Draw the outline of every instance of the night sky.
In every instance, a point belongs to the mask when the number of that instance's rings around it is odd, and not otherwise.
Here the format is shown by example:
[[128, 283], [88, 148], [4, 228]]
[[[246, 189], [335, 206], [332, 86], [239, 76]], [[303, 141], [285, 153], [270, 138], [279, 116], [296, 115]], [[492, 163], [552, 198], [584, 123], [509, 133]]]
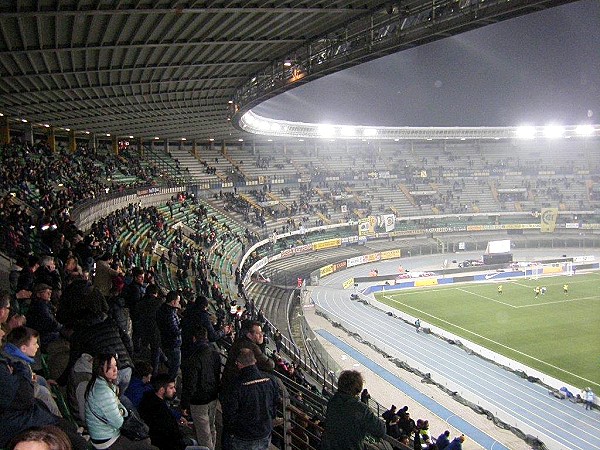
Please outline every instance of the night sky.
[[586, 0], [512, 19], [392, 55], [336, 73], [299, 87], [266, 102], [254, 109], [255, 113], [274, 118], [305, 122], [392, 126], [487, 126], [544, 125], [551, 122], [566, 125], [585, 123], [600, 123], [600, 0]]

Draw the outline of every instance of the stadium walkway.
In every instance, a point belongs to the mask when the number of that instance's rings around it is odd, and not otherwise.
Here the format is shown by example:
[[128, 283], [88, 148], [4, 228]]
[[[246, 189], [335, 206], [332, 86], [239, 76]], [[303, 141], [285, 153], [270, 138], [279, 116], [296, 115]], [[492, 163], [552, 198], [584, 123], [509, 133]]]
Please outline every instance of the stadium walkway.
[[[311, 288], [312, 299], [320, 310], [335, 322], [351, 323], [354, 330], [365, 340], [384, 350], [388, 354], [426, 369], [436, 381], [444, 380], [445, 385], [456, 389], [450, 390], [473, 392], [481, 401], [481, 406], [493, 413], [516, 418], [527, 425], [523, 431], [538, 437], [550, 449], [586, 449], [600, 448], [600, 415], [598, 411], [585, 411], [582, 404], [576, 404], [550, 396], [545, 388], [524, 379], [478, 357], [474, 356], [431, 335], [415, 333], [413, 327], [376, 309], [358, 302], [350, 301], [348, 292], [330, 286], [333, 282], [339, 286], [341, 281], [326, 277], [328, 287]], [[307, 316], [312, 326], [321, 336], [321, 341], [345, 368], [363, 367], [374, 375], [368, 377], [368, 388], [374, 398], [385, 405], [393, 403], [399, 406], [402, 401], [389, 397], [396, 385], [386, 380], [388, 371], [393, 377], [405, 378], [409, 373], [393, 365], [377, 352], [362, 344], [337, 327], [307, 311]], [[420, 378], [413, 377], [412, 387], [418, 386], [417, 392], [407, 393], [410, 399], [414, 394], [423, 401], [423, 405], [429, 409], [429, 403], [417, 393], [424, 390], [445, 408], [454, 411], [481, 432], [511, 449], [529, 448], [526, 444], [511, 433], [497, 428], [488, 421], [487, 425], [469, 414], [470, 409], [463, 407], [455, 408], [451, 403], [459, 404], [435, 387], [420, 383]], [[470, 438], [467, 443], [479, 442], [484, 448], [488, 448], [477, 432], [455, 427], [453, 434], [464, 431]], [[431, 411], [442, 419], [441, 428], [451, 420], [446, 420], [445, 411]], [[427, 265], [436, 263], [423, 259], [420, 269], [412, 266], [413, 270], [432, 270]], [[360, 273], [352, 274], [349, 269], [342, 274], [344, 280], [352, 276], [364, 275], [364, 265]], [[386, 270], [380, 261], [378, 267], [381, 273], [393, 272], [396, 262]], [[432, 426], [432, 435], [437, 436], [443, 429]], [[374, 389], [381, 380], [385, 384], [377, 394]], [[329, 340], [325, 339], [327, 332], [338, 340]], [[354, 360], [353, 366], [347, 366], [347, 359]], [[417, 417], [429, 417], [426, 410]], [[385, 373], [378, 368], [387, 365]], [[371, 367], [373, 361], [379, 362]]]

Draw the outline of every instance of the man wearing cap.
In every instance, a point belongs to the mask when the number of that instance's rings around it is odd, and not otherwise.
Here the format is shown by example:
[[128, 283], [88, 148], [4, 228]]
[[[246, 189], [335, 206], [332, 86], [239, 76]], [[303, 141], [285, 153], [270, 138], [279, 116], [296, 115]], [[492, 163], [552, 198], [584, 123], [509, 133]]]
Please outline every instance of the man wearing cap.
[[47, 345], [59, 339], [61, 330], [63, 329], [63, 325], [57, 321], [51, 304], [52, 290], [51, 286], [43, 283], [39, 283], [34, 286], [33, 291], [33, 295], [30, 306], [26, 315], [27, 321], [27, 325], [31, 328], [35, 329], [40, 334], [40, 345], [43, 352], [47, 352]]

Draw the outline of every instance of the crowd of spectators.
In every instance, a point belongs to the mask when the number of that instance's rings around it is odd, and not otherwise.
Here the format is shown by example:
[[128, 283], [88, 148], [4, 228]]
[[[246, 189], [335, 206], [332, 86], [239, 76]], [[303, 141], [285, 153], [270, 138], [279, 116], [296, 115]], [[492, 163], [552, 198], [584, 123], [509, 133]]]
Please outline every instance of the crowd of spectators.
[[[225, 243], [236, 242], [243, 251], [259, 238], [247, 226], [242, 232], [217, 217], [189, 193], [180, 193], [162, 207], [143, 207], [134, 203], [97, 220], [85, 234], [70, 219], [70, 211], [76, 204], [123, 188], [114, 181], [116, 171], [146, 185], [159, 175], [156, 167], [144, 165], [134, 157], [98, 156], [81, 146], [74, 155], [61, 151], [51, 153], [46, 145], [13, 144], [2, 147], [0, 223], [3, 227], [1, 246], [16, 261], [9, 280], [11, 289], [0, 297], [3, 349], [0, 361], [0, 447], [31, 427], [56, 426], [65, 432], [74, 448], [85, 448], [85, 442], [65, 415], [72, 413], [76, 424], [85, 428], [95, 448], [185, 448], [196, 443], [213, 449], [216, 441], [215, 416], [217, 398], [222, 397], [224, 429], [221, 441], [235, 449], [236, 441], [255, 441], [260, 447], [271, 435], [281, 393], [279, 385], [269, 373], [275, 372], [309, 390], [315, 390], [298, 365], [287, 362], [281, 352], [281, 342], [274, 333], [276, 349], [267, 357], [263, 330], [269, 326], [240, 286], [242, 273], [232, 260], [218, 269], [209, 258], [225, 259]], [[426, 420], [413, 421], [406, 410], [385, 412], [385, 427], [357, 397], [362, 389], [362, 377], [350, 373], [331, 400], [327, 417], [300, 416], [292, 433], [294, 440], [311, 446], [322, 439], [326, 448], [359, 448], [365, 435], [396, 437], [400, 441], [412, 440], [416, 448], [460, 448], [461, 436], [451, 442], [446, 432], [432, 440]], [[228, 209], [243, 215], [245, 222], [264, 228], [269, 220], [287, 219], [281, 232], [304, 227], [310, 214], [329, 215], [329, 207], [346, 206], [371, 212], [368, 203], [352, 194], [353, 178], [342, 176], [333, 181], [326, 178], [331, 175], [312, 166], [317, 185], [302, 184], [303, 195], [281, 210], [266, 212], [235, 192], [218, 194]], [[119, 430], [137, 408], [150, 427], [149, 438], [133, 442]], [[366, 425], [345, 432], [341, 419], [348, 406], [361, 413]], [[216, 342], [231, 345], [221, 378]], [[62, 409], [49, 392], [65, 392], [69, 411]], [[222, 277], [234, 277], [238, 293], [225, 292]], [[255, 192], [256, 201], [267, 202], [269, 186]], [[553, 195], [552, 186], [539, 182], [534, 189], [548, 188], [546, 195]], [[303, 407], [302, 392], [294, 396], [294, 406]], [[452, 201], [454, 193], [448, 192], [437, 200]], [[282, 188], [281, 195], [292, 196], [288, 188]], [[405, 173], [413, 173], [413, 167], [404, 166]]]

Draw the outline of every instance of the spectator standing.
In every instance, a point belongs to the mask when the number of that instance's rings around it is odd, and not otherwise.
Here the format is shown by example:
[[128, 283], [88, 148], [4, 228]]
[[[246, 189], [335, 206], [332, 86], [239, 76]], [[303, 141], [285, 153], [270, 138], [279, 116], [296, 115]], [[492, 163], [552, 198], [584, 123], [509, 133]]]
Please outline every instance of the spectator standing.
[[358, 397], [361, 392], [364, 383], [362, 375], [358, 371], [346, 370], [341, 373], [338, 380], [338, 390], [327, 404], [326, 424], [322, 442], [322, 450], [362, 450], [366, 434], [382, 439], [386, 433], [385, 423], [372, 413], [368, 406], [361, 402]]
[[390, 409], [386, 411], [382, 414], [382, 418], [387, 422], [385, 423], [389, 423], [391, 420], [396, 414], [397, 406], [392, 404]]
[[113, 287], [112, 278], [122, 274], [122, 270], [110, 268], [113, 261], [113, 256], [107, 252], [100, 257], [100, 258], [96, 263], [96, 267], [93, 285], [96, 286], [106, 299], [110, 296], [112, 285]]
[[210, 450], [214, 450], [216, 445], [216, 432], [215, 421], [218, 395], [220, 386], [220, 368], [221, 364], [219, 352], [210, 345], [207, 335], [207, 329], [198, 325], [192, 335], [193, 343], [188, 356], [182, 365], [182, 391], [181, 406], [183, 410], [189, 410], [195, 426], [198, 445], [207, 446]]
[[283, 342], [283, 337], [281, 333], [277, 328], [274, 333], [273, 338], [276, 348], [277, 353], [281, 353]]
[[370, 397], [371, 398], [370, 394], [366, 388], [362, 390], [360, 397], [361, 402], [367, 405], [368, 405], [369, 401]]
[[182, 339], [180, 321], [178, 314], [180, 307], [180, 294], [176, 291], [170, 291], [167, 295], [165, 303], [162, 304], [157, 311], [156, 318], [160, 334], [161, 346], [162, 351], [167, 359], [168, 373], [171, 379], [176, 380], [181, 362], [181, 349]]
[[199, 325], [206, 329], [207, 333], [207, 338], [209, 342], [216, 342], [223, 337], [231, 332], [231, 325], [224, 325], [220, 330], [215, 330], [212, 322], [211, 315], [208, 311], [209, 300], [204, 296], [198, 295], [194, 303], [188, 306], [185, 311], [181, 321], [182, 335], [182, 351], [185, 355], [189, 349], [193, 348], [193, 334], [197, 327]]
[[260, 323], [256, 321], [245, 321], [239, 335], [234, 342], [228, 353], [228, 357], [222, 375], [222, 385], [225, 386], [234, 379], [238, 372], [237, 360], [240, 352], [243, 348], [251, 350], [254, 356], [258, 370], [270, 372], [274, 369], [274, 362], [263, 353], [260, 346], [264, 344], [264, 334]]
[[462, 450], [462, 444], [465, 440], [465, 438], [464, 434], [455, 438], [454, 438], [446, 448], [446, 450]]
[[450, 433], [449, 429], [445, 431], [436, 438], [436, 444], [438, 448], [438, 450], [445, 450], [450, 443], [449, 439]]
[[275, 381], [265, 374], [261, 373], [256, 365], [256, 359], [252, 350], [248, 348], [242, 348], [238, 353], [235, 363], [238, 371], [228, 386], [224, 390], [222, 397], [223, 431], [223, 450], [242, 450], [246, 449], [261, 450], [268, 450], [279, 397], [279, 389]]
[[158, 372], [162, 353], [160, 349], [160, 333], [156, 319], [156, 315], [158, 310], [164, 301], [159, 286], [154, 284], [148, 286], [142, 300], [138, 302], [134, 310], [130, 311], [133, 324], [133, 340], [134, 350], [142, 359], [146, 353], [149, 348], [149, 359], [153, 367], [153, 373], [155, 376]]
[[587, 387], [585, 394], [585, 400], [584, 398], [585, 404], [585, 410], [589, 410], [593, 409], [595, 395], [590, 387]]
[[93, 355], [100, 353], [109, 353], [118, 356], [118, 379], [117, 384], [120, 389], [120, 393], [125, 392], [130, 382], [133, 366], [133, 364], [129, 350], [125, 346], [123, 338], [121, 331], [113, 319], [105, 316], [84, 321], [75, 331], [71, 337], [72, 342], [70, 358], [69, 370], [84, 352]]

